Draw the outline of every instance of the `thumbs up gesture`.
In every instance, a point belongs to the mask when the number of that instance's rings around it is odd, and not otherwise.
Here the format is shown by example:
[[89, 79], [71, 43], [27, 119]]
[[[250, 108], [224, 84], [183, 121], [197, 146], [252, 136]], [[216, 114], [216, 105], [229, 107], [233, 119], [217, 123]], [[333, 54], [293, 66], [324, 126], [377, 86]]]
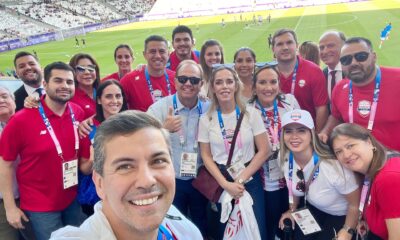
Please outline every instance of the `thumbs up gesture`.
[[173, 108], [171, 107], [169, 107], [167, 116], [164, 122], [163, 127], [172, 133], [179, 131], [181, 129], [181, 125], [182, 125], [181, 119], [179, 116], [175, 116], [173, 112], [174, 112]]

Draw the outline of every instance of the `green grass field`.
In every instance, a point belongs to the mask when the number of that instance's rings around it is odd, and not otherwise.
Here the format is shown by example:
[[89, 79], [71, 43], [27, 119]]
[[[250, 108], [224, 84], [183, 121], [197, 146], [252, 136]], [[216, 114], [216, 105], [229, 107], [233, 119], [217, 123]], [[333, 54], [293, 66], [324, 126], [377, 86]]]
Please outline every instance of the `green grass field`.
[[[87, 48], [75, 48], [75, 42], [74, 38], [61, 41], [37, 45], [0, 54], [0, 72], [8, 68], [13, 68], [13, 58], [17, 51], [26, 50], [30, 51], [35, 50], [38, 54], [42, 66], [54, 61], [63, 61], [68, 62], [71, 56], [79, 52], [85, 52], [94, 56], [100, 65], [102, 77], [117, 70], [113, 58], [114, 48], [121, 43], [128, 43], [134, 48], [136, 58], [134, 65], [144, 62], [142, 54], [144, 39], [151, 34], [159, 34], [170, 40], [172, 29], [178, 24], [185, 24], [192, 28], [196, 42], [196, 48], [200, 49], [203, 42], [208, 39], [213, 38], [219, 40], [224, 47], [225, 62], [232, 62], [233, 55], [236, 49], [245, 46], [253, 48], [257, 55], [257, 61], [263, 62], [272, 60], [272, 54], [267, 44], [266, 39], [269, 34], [282, 27], [294, 29], [298, 35], [299, 43], [308, 40], [318, 42], [319, 37], [325, 30], [334, 29], [342, 31], [348, 36], [363, 36], [368, 38], [372, 41], [378, 56], [378, 64], [389, 66], [400, 66], [400, 4], [400, 0], [376, 0], [367, 2], [332, 5], [258, 12], [254, 14], [260, 14], [264, 17], [271, 12], [272, 19], [271, 23], [264, 23], [260, 25], [253, 25], [252, 20], [253, 13], [243, 14], [243, 19], [247, 19], [249, 26], [245, 28], [246, 22], [234, 22], [234, 15], [215, 16], [147, 22], [133, 23], [87, 34], [85, 38], [87, 43]], [[382, 49], [378, 49], [380, 32], [388, 22], [392, 22], [393, 27], [389, 41], [385, 41]], [[227, 26], [223, 29], [220, 24], [223, 17]], [[237, 13], [235, 18], [239, 20], [239, 16]]]

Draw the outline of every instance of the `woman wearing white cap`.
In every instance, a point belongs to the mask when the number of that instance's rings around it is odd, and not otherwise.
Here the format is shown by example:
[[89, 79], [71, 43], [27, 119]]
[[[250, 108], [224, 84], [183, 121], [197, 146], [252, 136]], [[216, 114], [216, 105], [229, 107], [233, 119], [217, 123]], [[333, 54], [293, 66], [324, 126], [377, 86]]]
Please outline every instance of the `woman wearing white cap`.
[[265, 65], [257, 70], [253, 76], [252, 85], [252, 89], [254, 94], [249, 104], [260, 110], [261, 115], [272, 145], [273, 154], [269, 157], [260, 170], [263, 182], [265, 202], [265, 208], [267, 219], [267, 229], [268, 239], [275, 239], [276, 234], [280, 235], [278, 225], [281, 215], [288, 210], [288, 192], [284, 177], [278, 163], [279, 143], [281, 128], [281, 119], [284, 113], [296, 109], [300, 109], [298, 102], [292, 94], [282, 94], [279, 85], [279, 74], [274, 65]]
[[[282, 169], [283, 169], [289, 192], [289, 202], [290, 206], [288, 211], [282, 215], [280, 222], [280, 228], [284, 227], [283, 220], [289, 217], [292, 221], [292, 227], [294, 227], [294, 219], [296, 219], [296, 226], [294, 239], [299, 240], [307, 239], [318, 240], [325, 240], [334, 238], [337, 232], [337, 239], [343, 240], [345, 239], [350, 240], [355, 232], [354, 230], [357, 224], [358, 206], [360, 195], [360, 191], [353, 172], [342, 168], [340, 164], [330, 150], [328, 146], [321, 143], [315, 132], [313, 120], [309, 112], [302, 110], [293, 110], [283, 115], [282, 120], [282, 128], [280, 160]], [[310, 212], [314, 219], [307, 214]], [[315, 222], [320, 225], [316, 226]]]

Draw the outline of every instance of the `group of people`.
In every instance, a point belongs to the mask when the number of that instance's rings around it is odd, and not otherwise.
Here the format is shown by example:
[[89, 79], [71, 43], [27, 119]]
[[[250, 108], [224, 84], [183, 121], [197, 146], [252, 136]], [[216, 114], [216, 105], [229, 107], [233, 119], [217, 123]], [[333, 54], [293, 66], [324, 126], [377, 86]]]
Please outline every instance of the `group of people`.
[[[373, 239], [396, 239], [400, 234], [400, 192], [395, 190], [400, 182], [400, 138], [400, 113], [398, 105], [392, 104], [400, 84], [399, 69], [376, 66], [376, 55], [369, 40], [362, 37], [345, 38], [343, 32], [326, 31], [319, 40], [320, 59], [326, 64], [325, 70], [298, 55], [297, 34], [291, 29], [279, 29], [270, 38], [276, 62], [257, 67], [256, 53], [248, 47], [239, 48], [233, 56], [233, 65], [226, 64], [222, 44], [214, 39], [206, 40], [200, 52], [193, 50], [194, 40], [190, 27], [179, 25], [172, 32], [173, 52], [169, 53], [167, 40], [155, 34], [145, 39], [143, 54], [147, 63], [132, 70], [133, 50], [123, 43], [115, 49], [114, 56], [118, 71], [100, 80], [100, 67], [91, 55], [78, 52], [68, 63], [56, 62], [45, 66], [43, 73], [38, 59], [28, 52], [19, 52], [14, 59], [15, 71], [24, 84], [13, 94], [0, 86], [0, 112], [1, 132], [0, 145], [1, 239], [74, 239], [221, 239], [234, 235], [230, 230], [240, 231], [249, 224], [222, 221], [222, 216], [245, 201], [258, 231], [253, 233], [256, 239], [273, 239], [283, 236], [282, 229], [293, 228], [292, 239], [355, 239], [357, 234]], [[223, 194], [217, 200], [208, 198], [195, 181], [202, 166], [217, 183]]]

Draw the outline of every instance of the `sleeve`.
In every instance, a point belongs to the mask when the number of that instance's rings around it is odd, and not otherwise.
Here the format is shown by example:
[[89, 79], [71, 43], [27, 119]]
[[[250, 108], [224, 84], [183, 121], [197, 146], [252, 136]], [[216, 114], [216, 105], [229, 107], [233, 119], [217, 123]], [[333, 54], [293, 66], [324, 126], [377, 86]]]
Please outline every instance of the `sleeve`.
[[210, 122], [208, 118], [207, 114], [206, 114], [201, 117], [199, 122], [198, 137], [198, 142], [207, 143], [211, 142], [210, 141], [209, 136], [209, 128], [211, 123]]
[[12, 118], [5, 127], [1, 135], [0, 142], [0, 156], [2, 156], [3, 160], [8, 161], [15, 161], [21, 150], [23, 143], [23, 139], [25, 139], [20, 133], [21, 126], [23, 126], [23, 124], [20, 125], [17, 119], [16, 118]]
[[400, 218], [400, 191], [396, 190], [400, 184], [400, 171], [389, 171], [387, 172], [383, 172], [383, 175], [373, 183], [377, 185], [375, 186], [376, 190], [376, 200], [382, 213], [384, 219]]
[[[130, 87], [130, 79], [133, 73], [129, 73], [123, 77], [120, 81], [120, 83], [124, 92], [125, 96], [125, 101], [127, 102], [128, 106], [128, 108], [132, 108], [129, 106], [130, 100], [131, 98], [129, 89]], [[134, 72], [136, 72], [135, 70]]]
[[80, 157], [87, 159], [91, 158], [90, 157], [90, 150], [91, 144], [90, 140], [88, 136], [85, 137], [81, 139], [80, 140], [80, 147], [79, 154], [80, 152]]
[[314, 106], [318, 107], [329, 104], [328, 103], [328, 95], [326, 83], [325, 78], [322, 71], [318, 68], [315, 68], [313, 76], [312, 91], [313, 97], [312, 95]]
[[331, 106], [331, 115], [342, 122], [344, 122], [339, 110], [338, 107], [339, 94], [338, 86], [339, 85], [335, 86], [332, 93]]
[[262, 119], [261, 114], [258, 110], [252, 107], [248, 106], [249, 120], [250, 126], [252, 127], [253, 135], [254, 136], [256, 136], [265, 132], [266, 132], [266, 127], [265, 129], [264, 123]]

